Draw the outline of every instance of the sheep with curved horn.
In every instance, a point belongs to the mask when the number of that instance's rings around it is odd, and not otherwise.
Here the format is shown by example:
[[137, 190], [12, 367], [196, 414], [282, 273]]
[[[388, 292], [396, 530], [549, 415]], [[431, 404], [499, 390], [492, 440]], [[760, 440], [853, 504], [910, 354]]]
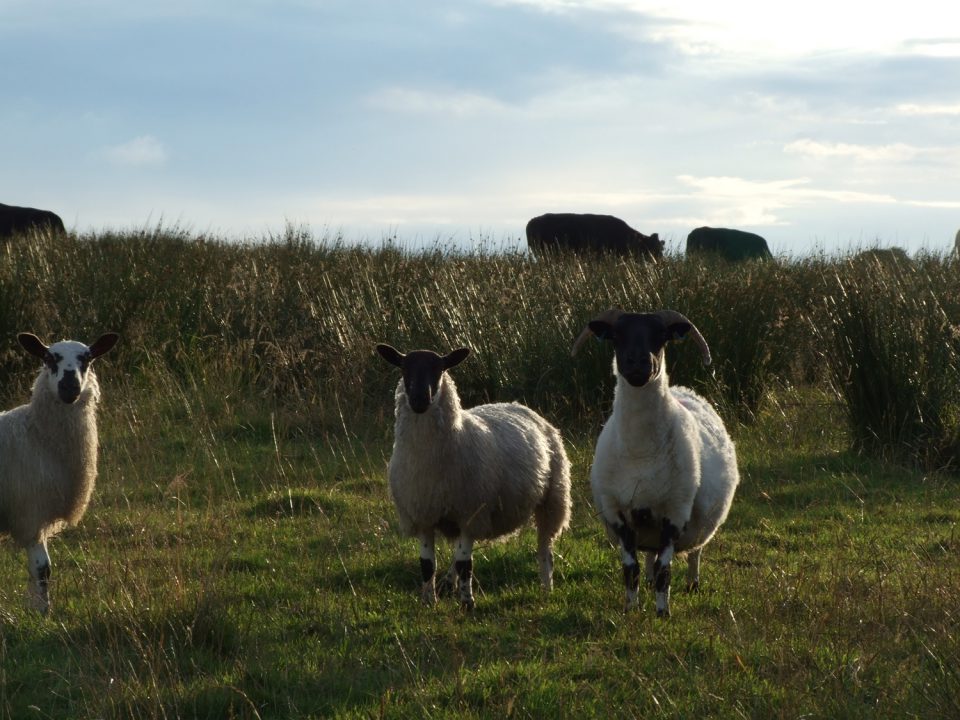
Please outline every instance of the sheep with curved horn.
[[688, 552], [687, 588], [698, 589], [701, 551], [726, 518], [739, 480], [734, 444], [714, 408], [702, 397], [687, 387], [669, 387], [664, 348], [668, 343], [689, 336], [698, 344], [705, 365], [712, 362], [708, 345], [693, 323], [680, 313], [670, 310], [641, 314], [611, 308], [589, 322], [573, 344], [574, 355], [591, 334], [614, 344], [614, 367], [616, 386], [612, 413], [598, 438], [591, 473], [592, 496], [612, 541], [620, 545], [627, 609], [636, 607], [639, 589], [638, 550], [646, 552], [646, 576], [655, 587], [657, 616], [669, 616], [671, 564], [675, 552]]

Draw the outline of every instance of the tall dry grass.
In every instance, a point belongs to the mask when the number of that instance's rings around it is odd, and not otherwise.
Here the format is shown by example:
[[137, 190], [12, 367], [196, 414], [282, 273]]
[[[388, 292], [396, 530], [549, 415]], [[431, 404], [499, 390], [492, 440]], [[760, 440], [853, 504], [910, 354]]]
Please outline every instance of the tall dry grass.
[[670, 307], [686, 314], [701, 330], [714, 350], [715, 366], [705, 369], [690, 346], [671, 347], [669, 365], [674, 382], [692, 385], [711, 398], [728, 418], [750, 423], [773, 389], [830, 381], [846, 406], [858, 447], [925, 463], [950, 464], [956, 454], [958, 392], [956, 331], [960, 318], [955, 262], [935, 255], [907, 261], [819, 257], [763, 263], [714, 264], [674, 257], [655, 265], [614, 257], [581, 257], [562, 253], [535, 260], [517, 251], [460, 253], [445, 247], [407, 253], [388, 243], [370, 250], [317, 239], [291, 227], [284, 236], [253, 242], [226, 242], [170, 228], [63, 238], [32, 234], [0, 248], [0, 351], [0, 373], [11, 380], [2, 393], [21, 397], [31, 361], [15, 348], [14, 333], [27, 329], [46, 337], [91, 337], [109, 327], [124, 336], [112, 364], [134, 381], [167, 372], [200, 393], [261, 409], [267, 407], [296, 427], [319, 433], [363, 432], [389, 410], [393, 375], [372, 353], [375, 342], [388, 342], [402, 349], [471, 347], [475, 354], [456, 373], [467, 403], [518, 399], [584, 431], [594, 431], [609, 408], [612, 384], [610, 350], [595, 343], [574, 360], [568, 355], [571, 341], [591, 315], [611, 305], [636, 310]]

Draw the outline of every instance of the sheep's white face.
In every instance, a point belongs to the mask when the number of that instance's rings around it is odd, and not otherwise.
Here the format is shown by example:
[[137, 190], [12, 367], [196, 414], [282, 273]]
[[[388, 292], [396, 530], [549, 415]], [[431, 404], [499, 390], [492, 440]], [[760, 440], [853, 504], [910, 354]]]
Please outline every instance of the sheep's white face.
[[71, 404], [78, 399], [86, 387], [92, 361], [112, 348], [119, 338], [116, 334], [110, 333], [100, 337], [93, 345], [89, 346], [77, 341], [61, 341], [47, 347], [35, 336], [23, 332], [18, 338], [22, 346], [29, 352], [43, 361], [45, 381], [49, 391], [64, 403]]
[[50, 346], [44, 361], [47, 371], [47, 382], [49, 390], [57, 395], [61, 401], [70, 404], [77, 400], [86, 385], [90, 363], [92, 359], [89, 348], [82, 343], [75, 341], [61, 341]]

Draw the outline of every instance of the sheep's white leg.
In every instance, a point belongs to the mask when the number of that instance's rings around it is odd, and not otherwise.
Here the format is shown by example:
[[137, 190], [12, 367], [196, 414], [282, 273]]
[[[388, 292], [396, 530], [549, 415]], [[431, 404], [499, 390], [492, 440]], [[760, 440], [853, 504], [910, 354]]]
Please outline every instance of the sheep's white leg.
[[670, 613], [669, 604], [671, 569], [671, 564], [675, 550], [675, 541], [679, 534], [679, 529], [668, 518], [664, 518], [662, 523], [658, 553], [654, 566], [654, 583], [657, 613], [658, 617], [669, 617]]
[[699, 573], [701, 553], [702, 548], [698, 548], [689, 553], [687, 559], [687, 592], [694, 592], [699, 590]]
[[28, 568], [30, 577], [27, 590], [28, 602], [32, 608], [44, 614], [48, 612], [50, 607], [49, 596], [49, 583], [51, 572], [50, 560], [45, 541], [41, 540], [33, 543], [27, 547]]
[[436, 569], [435, 541], [433, 533], [425, 533], [419, 536], [420, 548], [420, 564], [422, 581], [421, 596], [424, 603], [432, 606], [436, 601], [435, 579]]
[[620, 545], [625, 595], [625, 612], [637, 607], [639, 590], [639, 565], [637, 557], [636, 538], [636, 531], [625, 522], [612, 526], [620, 540]]
[[554, 559], [552, 551], [552, 538], [540, 536], [537, 556], [539, 565], [541, 584], [545, 593], [551, 592], [553, 583], [552, 580], [554, 565]]
[[473, 540], [462, 534], [458, 539], [456, 544], [454, 564], [459, 585], [459, 595], [462, 606], [468, 610], [472, 610], [475, 604], [472, 587], [472, 556]]

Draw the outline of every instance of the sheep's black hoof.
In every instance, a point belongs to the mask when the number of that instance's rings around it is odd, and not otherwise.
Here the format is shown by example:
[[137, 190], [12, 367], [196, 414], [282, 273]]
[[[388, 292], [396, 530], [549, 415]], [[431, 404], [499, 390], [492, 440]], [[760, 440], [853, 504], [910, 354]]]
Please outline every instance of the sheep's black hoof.
[[473, 612], [475, 608], [475, 601], [473, 597], [467, 598], [461, 598], [461, 606], [464, 611], [469, 612]]
[[686, 589], [688, 593], [694, 593], [698, 592], [700, 588], [698, 580], [687, 584]]
[[669, 609], [658, 609], [657, 612], [657, 617], [660, 618], [665, 618], [665, 619], [670, 617], [670, 613]]

